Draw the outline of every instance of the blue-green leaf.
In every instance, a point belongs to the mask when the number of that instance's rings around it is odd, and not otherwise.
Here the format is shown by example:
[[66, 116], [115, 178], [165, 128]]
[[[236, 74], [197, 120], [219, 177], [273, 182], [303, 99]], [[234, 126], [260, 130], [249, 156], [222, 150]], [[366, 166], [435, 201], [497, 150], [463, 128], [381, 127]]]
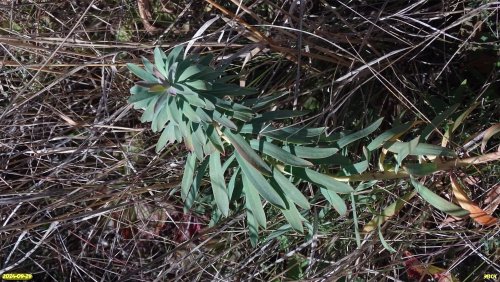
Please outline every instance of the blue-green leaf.
[[169, 96], [167, 101], [169, 108], [170, 115], [173, 121], [177, 124], [178, 124], [182, 121], [182, 117], [181, 113], [179, 109], [179, 104], [178, 106], [177, 99], [173, 96]]
[[224, 134], [242, 158], [249, 164], [255, 168], [268, 176], [272, 175], [272, 172], [270, 168], [262, 159], [251, 147], [243, 137], [239, 134], [234, 134], [228, 129], [224, 129], [223, 132]]
[[345, 203], [339, 195], [333, 191], [329, 190], [330, 189], [321, 188], [320, 190], [324, 197], [341, 216], [346, 214], [347, 212], [347, 207]]
[[[166, 64], [165, 66], [166, 70], [170, 72], [170, 71], [173, 67], [174, 63], [175, 64], [183, 58], [183, 56], [180, 56], [184, 47], [181, 45], [179, 45], [172, 49], [168, 55], [166, 60]], [[172, 79], [169, 80], [172, 81]]]
[[166, 78], [168, 77], [168, 75], [166, 65], [166, 57], [167, 57], [163, 51], [159, 48], [157, 46], [154, 50], [154, 58], [155, 64], [159, 72]]
[[243, 189], [241, 181], [238, 181], [237, 178], [240, 172], [240, 168], [235, 168], [235, 169], [228, 183], [228, 194], [230, 201], [230, 202], [238, 200], [241, 196]]
[[218, 207], [222, 214], [227, 217], [229, 213], [229, 200], [225, 184], [224, 174], [223, 173], [220, 160], [220, 154], [217, 152], [212, 153], [209, 158], [210, 173], [210, 177], [212, 188], [213, 194]]
[[193, 182], [185, 200], [184, 201], [184, 212], [187, 213], [187, 211], [191, 208], [195, 201], [200, 187], [205, 174], [206, 170], [208, 166], [209, 158], [206, 158], [198, 167], [196, 170], [196, 175], [194, 178]]
[[249, 124], [242, 125], [240, 132], [242, 134], [249, 134], [247, 133], [262, 135], [277, 140], [290, 143], [303, 144], [307, 144], [316, 143], [320, 139], [320, 135], [324, 134], [325, 127], [318, 128], [292, 127], [287, 127], [278, 129], [270, 125], [256, 124]]
[[253, 184], [244, 174], [243, 177], [243, 187], [246, 198], [247, 207], [252, 213], [258, 224], [264, 228], [266, 228], [266, 224], [267, 222], [260, 196]]
[[460, 217], [464, 217], [470, 214], [469, 212], [454, 204], [442, 198], [423, 185], [418, 181], [411, 176], [411, 182], [414, 187], [419, 195], [427, 202], [436, 208], [444, 212], [453, 216]]
[[437, 129], [437, 128], [441, 123], [458, 109], [459, 105], [460, 104], [455, 104], [433, 119], [430, 124], [427, 125], [423, 130], [420, 138], [420, 142], [424, 142], [424, 141], [428, 140], [433, 131]]
[[284, 163], [292, 166], [307, 167], [314, 166], [311, 162], [300, 158], [269, 142], [267, 142], [262, 139], [258, 140], [250, 140], [250, 144], [252, 148], [258, 151], [274, 158]]
[[304, 232], [302, 224], [302, 217], [295, 205], [296, 204], [290, 203], [289, 208], [290, 209], [283, 209], [281, 210], [286, 219], [291, 226], [296, 230], [301, 233], [303, 233]]
[[274, 180], [279, 187], [281, 188], [285, 195], [295, 203], [301, 207], [305, 209], [310, 209], [310, 205], [309, 202], [305, 196], [298, 190], [296, 186], [291, 183], [289, 179], [284, 176], [278, 169], [274, 168], [273, 171], [273, 176]]
[[311, 159], [321, 159], [326, 158], [332, 156], [340, 150], [337, 148], [330, 148], [310, 147], [289, 145], [282, 148], [285, 150], [295, 155], [300, 158]]
[[258, 224], [250, 207], [248, 202], [246, 202], [245, 207], [246, 205], [247, 215], [247, 221], [249, 234], [249, 238], [252, 246], [256, 247], [258, 240], [258, 236], [259, 228]]
[[456, 153], [453, 150], [437, 145], [422, 143], [420, 143], [415, 146], [408, 146], [408, 142], [390, 141], [384, 144], [384, 148], [393, 153], [397, 153], [401, 151], [405, 148], [413, 148], [409, 153], [409, 155], [415, 155], [420, 156], [424, 155], [439, 156], [444, 156], [455, 157]]
[[158, 79], [152, 74], [141, 68], [135, 64], [129, 63], [127, 63], [127, 65], [128, 69], [138, 77], [148, 82], [158, 82]]
[[369, 126], [352, 134], [346, 136], [341, 138], [337, 142], [338, 147], [341, 148], [345, 147], [345, 146], [367, 136], [376, 130], [381, 124], [384, 118], [380, 118]]
[[206, 132], [207, 136], [212, 144], [221, 154], [225, 154], [225, 150], [221, 139], [218, 133], [212, 125], [209, 125], [207, 128]]
[[157, 143], [155, 151], [158, 153], [160, 151], [169, 143], [173, 143], [175, 140], [174, 125], [171, 123], [169, 123], [163, 130], [163, 131]]
[[141, 59], [145, 68], [145, 70], [149, 73], [153, 74], [154, 70], [154, 66], [149, 60], [144, 57], [141, 57]]
[[190, 104], [186, 103], [184, 103], [182, 104], [182, 108], [181, 110], [184, 116], [188, 118], [191, 122], [198, 123], [202, 122], [201, 121], [200, 117], [198, 115], [193, 109]]
[[152, 121], [155, 114], [154, 108], [155, 110], [156, 103], [160, 97], [159, 95], [155, 96], [154, 97], [149, 103], [142, 116], [141, 117], [141, 122], [148, 122]]
[[207, 138], [203, 131], [203, 127], [199, 124], [195, 124], [191, 123], [191, 135], [194, 152], [199, 160], [202, 161], [205, 155], [204, 154], [204, 144], [206, 144], [207, 140]]
[[183, 81], [188, 80], [193, 77], [201, 73], [206, 69], [201, 67], [203, 66], [197, 65], [192, 65], [188, 67], [181, 73], [178, 79], [179, 82]]
[[237, 161], [240, 165], [243, 175], [252, 180], [252, 184], [255, 188], [262, 196], [265, 199], [271, 203], [281, 208], [286, 208], [287, 205], [281, 197], [277, 192], [270, 184], [264, 176], [256, 169], [251, 165], [249, 165], [245, 159], [242, 158], [238, 152], [235, 152]]
[[403, 133], [410, 129], [413, 125], [414, 124], [410, 122], [410, 123], [401, 124], [396, 126], [391, 129], [386, 131], [371, 141], [367, 148], [370, 151], [374, 151], [374, 150], [379, 148], [383, 145], [385, 141], [389, 140], [395, 136]]
[[161, 131], [164, 128], [166, 123], [170, 120], [169, 109], [166, 98], [163, 98], [158, 102], [159, 104], [161, 100], [161, 105], [159, 110], [158, 110], [153, 122], [154, 122], [157, 131]]
[[217, 122], [225, 127], [233, 130], [237, 130], [237, 128], [236, 124], [229, 119], [224, 115], [218, 112], [219, 111], [214, 111], [213, 114], [212, 118]]
[[305, 111], [283, 110], [277, 110], [275, 111], [271, 111], [262, 113], [261, 115], [255, 118], [250, 121], [252, 123], [261, 123], [265, 122], [278, 120], [282, 119], [286, 119], [303, 116], [309, 113], [309, 111]]
[[194, 179], [193, 180], [195, 170], [196, 162], [196, 157], [193, 153], [189, 153], [187, 156], [182, 180], [181, 185], [181, 196], [183, 200], [186, 200], [186, 198], [188, 194]]
[[399, 165], [401, 165], [404, 159], [411, 153], [415, 151], [417, 146], [418, 146], [420, 137], [418, 136], [409, 142], [405, 142], [404, 145], [406, 146], [400, 146], [399, 149], [398, 147], [399, 151], [395, 153], [397, 154], [396, 160]]
[[338, 193], [349, 193], [353, 192], [353, 188], [349, 185], [345, 183], [339, 181], [325, 174], [320, 173], [310, 169], [304, 168], [293, 167], [291, 170], [293, 175], [299, 178], [315, 184], [317, 185]]
[[284, 96], [288, 95], [290, 93], [284, 92], [283, 93], [279, 93], [274, 95], [264, 97], [260, 97], [251, 99], [246, 99], [241, 103], [244, 105], [250, 107], [256, 111], [259, 111], [263, 109], [268, 107], [269, 105], [278, 100]]

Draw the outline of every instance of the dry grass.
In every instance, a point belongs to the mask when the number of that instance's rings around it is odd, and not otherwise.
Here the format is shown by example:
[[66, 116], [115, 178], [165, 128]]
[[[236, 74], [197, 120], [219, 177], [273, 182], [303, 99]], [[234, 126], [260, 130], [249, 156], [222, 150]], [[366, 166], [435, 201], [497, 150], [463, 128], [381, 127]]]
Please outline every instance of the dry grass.
[[[374, 210], [380, 211], [408, 189], [405, 182], [379, 182], [368, 191], [356, 196], [357, 222], [351, 216], [339, 218], [318, 200], [309, 216], [312, 224], [309, 233], [303, 235], [290, 233], [262, 242], [255, 250], [250, 247], [242, 214], [236, 214], [210, 228], [210, 202], [201, 202], [192, 213], [184, 214], [178, 188], [183, 166], [184, 147], [176, 144], [158, 155], [153, 152], [157, 138], [126, 101], [133, 78], [123, 65], [128, 62], [139, 62], [138, 55], [150, 56], [155, 44], [166, 48], [188, 41], [203, 24], [216, 15], [222, 16], [195, 45], [193, 52], [212, 52], [221, 60], [235, 54], [229, 70], [244, 77], [243, 83], [258, 87], [263, 95], [282, 90], [291, 94], [278, 105], [284, 108], [299, 108], [313, 102], [314, 123], [328, 126], [331, 130], [360, 128], [381, 116], [387, 117], [385, 127], [396, 118], [430, 120], [440, 111], [438, 101], [462, 103], [464, 109], [477, 100], [484, 102], [451, 146], [458, 149], [468, 138], [500, 120], [499, 107], [486, 98], [498, 89], [498, 1], [305, 1], [304, 6], [292, 1], [236, 1], [118, 1], [86, 0], [82, 1], [0, 1], [0, 272], [33, 272], [36, 281], [75, 281], [254, 280], [260, 281], [306, 279], [313, 281], [399, 281], [408, 279], [403, 262], [405, 251], [410, 251], [422, 261], [449, 269], [463, 281], [476, 281], [485, 273], [500, 274], [498, 229], [487, 229], [467, 221], [447, 223], [445, 216], [417, 199], [412, 200], [398, 216], [383, 226], [383, 237], [397, 252], [389, 253], [380, 242], [376, 233], [356, 241], [355, 226], [368, 222]], [[473, 183], [473, 196], [480, 201], [498, 182], [498, 163], [478, 168], [469, 174], [481, 180]], [[470, 92], [456, 101], [452, 92], [465, 77], [469, 80]], [[276, 215], [264, 235], [277, 230], [285, 223]], [[355, 159], [363, 153], [359, 147], [348, 154]], [[315, 188], [303, 187], [314, 198]]]

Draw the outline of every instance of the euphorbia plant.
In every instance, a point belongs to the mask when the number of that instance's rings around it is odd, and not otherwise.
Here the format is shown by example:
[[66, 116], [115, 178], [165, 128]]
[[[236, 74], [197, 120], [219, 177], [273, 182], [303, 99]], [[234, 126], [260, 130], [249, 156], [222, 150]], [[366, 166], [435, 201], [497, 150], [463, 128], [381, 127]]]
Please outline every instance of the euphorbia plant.
[[[322, 187], [322, 192], [341, 215], [348, 209], [338, 193], [349, 193], [354, 190], [347, 184], [340, 182], [329, 176], [311, 169], [314, 165], [309, 159], [329, 158], [339, 150], [332, 148], [320, 148], [306, 146], [326, 137], [324, 133], [325, 128], [310, 128], [296, 127], [276, 128], [270, 123], [277, 119], [284, 119], [305, 114], [305, 112], [275, 111], [257, 115], [258, 110], [265, 109], [279, 96], [249, 99], [242, 103], [238, 103], [226, 98], [230, 96], [242, 96], [256, 94], [255, 90], [236, 86], [226, 82], [233, 77], [224, 76], [223, 70], [210, 67], [212, 56], [183, 56], [183, 47], [178, 46], [167, 55], [157, 47], [154, 51], [154, 64], [143, 57], [144, 69], [134, 64], [128, 64], [129, 69], [142, 80], [138, 82], [131, 88], [129, 101], [135, 108], [145, 110], [140, 121], [151, 122], [151, 127], [154, 132], [162, 132], [156, 147], [157, 152], [170, 143], [183, 141], [189, 151], [187, 155], [181, 186], [181, 194], [187, 209], [191, 208], [200, 188], [201, 179], [208, 172], [214, 198], [218, 209], [225, 217], [229, 214], [230, 200], [238, 201], [244, 195], [248, 222], [253, 245], [255, 244], [259, 226], [266, 227], [266, 219], [261, 197], [280, 209], [292, 227], [299, 231], [303, 231], [302, 223], [304, 219], [297, 208], [309, 209], [310, 205], [308, 200], [293, 183], [304, 181], [318, 184]], [[221, 156], [227, 157], [223, 163]]]
[[[466, 211], [440, 197], [417, 181], [415, 177], [450, 168], [450, 162], [440, 162], [438, 157], [434, 162], [416, 162], [407, 156], [437, 156], [455, 158], [456, 154], [452, 150], [436, 145], [421, 143], [428, 139], [437, 122], [433, 122], [422, 131], [422, 137], [418, 137], [409, 142], [399, 142], [397, 138], [419, 123], [399, 124], [381, 134], [363, 149], [364, 154], [359, 162], [353, 163], [342, 153], [344, 147], [371, 134], [380, 126], [382, 119], [357, 132], [327, 136], [324, 127], [314, 127], [290, 125], [278, 127], [276, 121], [302, 116], [308, 112], [279, 110], [263, 112], [281, 98], [281, 94], [252, 98], [245, 97], [256, 94], [255, 89], [241, 88], [228, 82], [234, 77], [224, 75], [224, 70], [214, 68], [210, 65], [212, 56], [185, 56], [181, 46], [175, 48], [167, 55], [157, 47], [154, 51], [154, 64], [143, 57], [144, 69], [134, 64], [128, 64], [129, 69], [142, 80], [138, 82], [131, 88], [129, 101], [135, 108], [145, 110], [140, 121], [150, 122], [153, 132], [161, 132], [156, 148], [160, 152], [167, 144], [183, 141], [188, 150], [181, 185], [181, 194], [186, 209], [190, 209], [197, 197], [202, 180], [205, 176], [209, 177], [217, 214], [227, 216], [231, 213], [230, 207], [242, 207], [246, 209], [248, 227], [252, 244], [256, 245], [259, 227], [266, 228], [267, 221], [262, 198], [281, 211], [292, 228], [302, 233], [305, 219], [299, 210], [310, 210], [310, 201], [297, 187], [302, 183], [312, 183], [341, 216], [348, 212], [342, 195], [355, 192], [348, 182], [412, 177], [411, 182], [417, 193], [434, 207], [456, 216], [465, 216]], [[367, 172], [371, 153], [382, 148], [382, 152], [379, 156], [379, 172]], [[384, 168], [387, 153], [394, 153], [395, 160], [393, 168]], [[336, 176], [329, 174], [329, 165], [336, 165], [339, 169]], [[235, 96], [243, 96], [242, 103], [235, 102]], [[437, 116], [435, 121], [444, 119]]]

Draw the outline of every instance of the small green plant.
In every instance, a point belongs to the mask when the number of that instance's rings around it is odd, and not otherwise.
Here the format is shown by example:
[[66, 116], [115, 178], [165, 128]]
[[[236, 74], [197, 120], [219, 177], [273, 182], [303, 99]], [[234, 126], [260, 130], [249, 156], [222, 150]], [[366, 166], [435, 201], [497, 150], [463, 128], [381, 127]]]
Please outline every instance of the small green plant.
[[[302, 183], [309, 183], [319, 188], [320, 193], [341, 216], [347, 214], [347, 207], [343, 197], [356, 191], [348, 183], [370, 181], [400, 178], [411, 178], [410, 182], [420, 196], [436, 208], [455, 216], [465, 216], [469, 212], [442, 198], [419, 182], [416, 177], [450, 169], [458, 165], [468, 165], [467, 160], [458, 163], [454, 160], [442, 163], [437, 156], [456, 158], [456, 152], [441, 146], [424, 143], [441, 122], [450, 116], [458, 107], [452, 108], [438, 116], [415, 138], [408, 142], [400, 142], [397, 138], [407, 133], [420, 122], [397, 124], [371, 141], [364, 149], [364, 157], [355, 164], [343, 154], [343, 148], [369, 135], [380, 127], [382, 119], [357, 132], [326, 136], [324, 127], [314, 127], [291, 125], [278, 127], [276, 121], [304, 115], [308, 112], [279, 110], [260, 113], [281, 97], [280, 94], [256, 98], [248, 98], [239, 103], [228, 97], [253, 95], [257, 92], [253, 89], [241, 88], [227, 82], [233, 77], [224, 76], [224, 70], [211, 67], [212, 56], [187, 56], [183, 54], [183, 47], [176, 47], [167, 55], [157, 47], [154, 51], [154, 64], [143, 57], [144, 69], [132, 64], [128, 64], [129, 69], [142, 80], [131, 88], [129, 101], [135, 108], [145, 110], [140, 121], [150, 122], [153, 132], [162, 132], [156, 147], [158, 152], [168, 144], [183, 141], [188, 150], [181, 186], [181, 195], [186, 209], [190, 209], [197, 198], [202, 180], [207, 174], [210, 179], [215, 208], [213, 220], [231, 214], [231, 209], [245, 208], [251, 243], [256, 245], [260, 226], [266, 229], [267, 221], [262, 198], [280, 210], [292, 228], [302, 233], [311, 200], [317, 201], [319, 197], [307, 197], [296, 187]], [[384, 148], [378, 156], [379, 172], [367, 172], [372, 153]], [[340, 167], [336, 175], [329, 174], [330, 164]], [[422, 156], [433, 156], [434, 161], [425, 161]], [[393, 153], [394, 159], [388, 159], [387, 155]], [[366, 189], [365, 185], [360, 185], [357, 189]]]

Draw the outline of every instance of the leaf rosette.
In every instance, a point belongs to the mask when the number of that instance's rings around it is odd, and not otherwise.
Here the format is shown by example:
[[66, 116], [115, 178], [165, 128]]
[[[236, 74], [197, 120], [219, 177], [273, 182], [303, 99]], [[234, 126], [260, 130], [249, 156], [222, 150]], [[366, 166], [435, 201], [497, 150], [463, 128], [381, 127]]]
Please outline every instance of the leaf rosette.
[[142, 58], [144, 69], [134, 64], [127, 64], [128, 68], [142, 80], [137, 82], [130, 90], [131, 96], [128, 101], [137, 109], [145, 110], [140, 122], [151, 122], [151, 127], [154, 132], [163, 132], [156, 147], [157, 152], [170, 143], [183, 141], [188, 149], [196, 154], [197, 158], [201, 161], [206, 156], [217, 150], [221, 153], [225, 153], [220, 138], [215, 129], [219, 127], [226, 127], [236, 130], [237, 126], [230, 117], [241, 120], [246, 121], [252, 118], [252, 110], [245, 106], [229, 102], [222, 99], [225, 95], [246, 95], [255, 93], [254, 89], [244, 89], [227, 83], [228, 77], [222, 77], [223, 70], [210, 67], [212, 56], [183, 56], [183, 46], [177, 46], [167, 55], [157, 47], [154, 51], [154, 64], [145, 58]]

